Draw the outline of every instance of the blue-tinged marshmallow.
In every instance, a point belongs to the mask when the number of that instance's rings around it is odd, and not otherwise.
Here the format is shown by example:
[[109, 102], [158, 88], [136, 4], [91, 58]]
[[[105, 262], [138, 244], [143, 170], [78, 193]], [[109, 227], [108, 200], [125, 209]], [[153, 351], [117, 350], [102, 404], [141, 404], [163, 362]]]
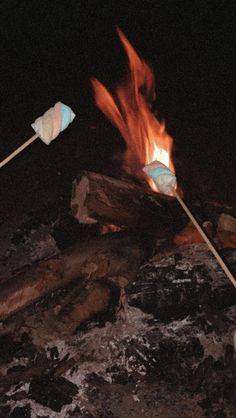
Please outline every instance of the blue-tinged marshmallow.
[[73, 120], [75, 118], [75, 114], [74, 113], [70, 107], [62, 103], [61, 104], [61, 112], [62, 116], [61, 127], [61, 131], [65, 130], [68, 126]]
[[143, 170], [148, 176], [152, 178], [161, 192], [165, 194], [172, 194], [175, 189], [176, 189], [177, 183], [176, 177], [174, 173], [166, 166], [162, 163], [158, 161], [153, 161], [153, 162], [144, 167]]

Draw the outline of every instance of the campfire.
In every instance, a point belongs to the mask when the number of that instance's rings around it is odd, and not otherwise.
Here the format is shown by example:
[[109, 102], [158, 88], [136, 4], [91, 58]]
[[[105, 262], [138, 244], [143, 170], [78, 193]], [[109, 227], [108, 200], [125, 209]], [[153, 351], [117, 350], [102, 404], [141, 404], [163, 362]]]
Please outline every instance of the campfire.
[[[157, 240], [162, 240], [166, 245], [173, 241], [179, 245], [189, 243], [206, 241], [219, 263], [235, 286], [235, 280], [219, 255], [214, 253], [208, 238], [183, 202], [173, 186], [173, 193], [163, 193], [160, 184], [150, 172], [157, 169], [153, 161], [158, 160], [162, 176], [165, 170], [172, 175], [175, 183], [175, 170], [171, 155], [173, 140], [166, 131], [164, 122], [160, 122], [152, 112], [152, 103], [156, 98], [155, 81], [154, 74], [149, 64], [140, 58], [121, 30], [116, 29], [127, 54], [129, 63], [127, 75], [113, 90], [112, 95], [96, 78], [92, 79], [95, 101], [99, 108], [119, 130], [126, 143], [126, 150], [123, 161], [123, 176], [119, 179], [87, 171], [81, 172], [73, 182], [71, 202], [71, 211], [74, 218], [84, 225], [98, 224], [100, 236], [81, 243], [55, 259], [44, 261], [38, 266], [34, 267], [25, 274], [17, 276], [12, 286], [7, 282], [1, 293], [0, 317], [4, 318], [35, 301], [51, 291], [66, 285], [79, 277], [89, 280], [97, 277], [104, 278], [109, 276], [114, 277], [113, 283], [122, 283], [121, 276], [129, 280], [134, 277], [145, 257], [151, 254]], [[70, 108], [59, 103], [34, 122], [41, 130], [38, 135], [44, 139], [50, 134], [50, 141], [73, 120], [74, 115]], [[234, 232], [231, 228], [226, 235], [219, 228], [218, 237], [222, 244], [234, 246]], [[192, 224], [187, 225], [189, 221], [178, 203], [180, 203], [198, 230], [194, 229]], [[213, 234], [214, 227], [208, 225], [208, 233]], [[125, 245], [123, 252], [117, 251], [120, 245]], [[53, 113], [58, 106], [57, 117]], [[231, 219], [225, 223], [234, 224]], [[229, 227], [224, 225], [224, 229]]]
[[[128, 56], [128, 72], [122, 81], [112, 89], [112, 93], [96, 79], [92, 79], [95, 102], [98, 107], [120, 132], [126, 144], [120, 178], [89, 171], [81, 171], [73, 181], [71, 199], [71, 212], [66, 214], [68, 223], [61, 225], [57, 218], [49, 221], [47, 230], [51, 234], [50, 238], [56, 242], [55, 224], [63, 235], [79, 230], [74, 243], [52, 255], [48, 255], [2, 283], [0, 297], [0, 318], [3, 322], [2, 346], [12, 345], [21, 348], [9, 354], [2, 349], [7, 363], [22, 355], [30, 359], [24, 368], [9, 367], [6, 375], [0, 374], [0, 394], [11, 397], [13, 392], [8, 392], [13, 385], [30, 382], [29, 397], [58, 413], [77, 396], [79, 375], [86, 362], [88, 369], [82, 379], [90, 390], [91, 382], [98, 388], [104, 376], [117, 386], [125, 376], [128, 383], [138, 386], [145, 376], [173, 389], [173, 382], [177, 376], [180, 393], [183, 388], [194, 397], [203, 381], [209, 397], [215, 377], [214, 373], [224, 364], [231, 380], [234, 345], [235, 291], [205, 246], [205, 241], [234, 285], [235, 279], [218, 252], [214, 253], [213, 241], [226, 251], [225, 255], [232, 268], [236, 261], [232, 250], [236, 245], [236, 231], [235, 208], [213, 202], [204, 202], [204, 211], [198, 201], [193, 205], [194, 218], [178, 193], [172, 153], [173, 140], [166, 130], [164, 122], [158, 120], [152, 111], [152, 103], [156, 100], [155, 77], [150, 65], [140, 58], [121, 30], [116, 30]], [[36, 136], [27, 141], [28, 145], [43, 132], [43, 142], [50, 143], [62, 129], [63, 109], [67, 116], [66, 128], [74, 117], [72, 110], [59, 102], [36, 122]], [[128, 314], [123, 322], [118, 314], [127, 302], [128, 295]], [[103, 329], [94, 326], [90, 319], [100, 321], [103, 316]], [[87, 334], [77, 334], [79, 330], [88, 324]], [[217, 391], [222, 385], [222, 375], [217, 382]], [[96, 361], [100, 366], [91, 374]], [[204, 232], [199, 225], [200, 220], [204, 221]], [[220, 402], [228, 397], [222, 393]], [[69, 417], [75, 412], [68, 409]], [[210, 374], [209, 382], [204, 380]], [[18, 332], [22, 335], [19, 343]], [[212, 364], [216, 368], [211, 372]], [[30, 337], [23, 337], [28, 332]]]
[[[183, 201], [177, 190], [177, 182], [174, 173], [174, 165], [171, 158], [171, 154], [173, 141], [165, 130], [165, 125], [157, 120], [151, 110], [152, 102], [156, 99], [154, 75], [150, 67], [145, 61], [141, 60], [129, 42], [120, 29], [116, 29], [127, 54], [129, 61], [129, 71], [124, 81], [116, 86], [113, 97], [108, 91], [97, 79], [92, 80], [96, 104], [100, 109], [111, 121], [119, 130], [126, 142], [126, 151], [124, 157], [123, 167], [124, 171], [137, 178], [142, 178], [143, 172], [146, 174], [149, 185], [155, 192], [162, 192], [169, 195], [174, 195], [216, 258], [231, 282], [236, 288], [236, 281], [226, 265], [204, 231]], [[75, 210], [75, 217], [78, 209], [78, 204], [73, 204], [71, 208]], [[79, 202], [83, 200], [79, 194]]]
[[[134, 277], [140, 264], [144, 258], [144, 254], [151, 254], [154, 241], [158, 238], [169, 239], [186, 224], [186, 218], [175, 199], [158, 192], [157, 183], [148, 175], [144, 172], [143, 167], [157, 159], [174, 173], [174, 167], [171, 156], [173, 140], [166, 131], [164, 123], [157, 120], [152, 111], [152, 103], [156, 98], [154, 73], [149, 65], [139, 57], [123, 33], [118, 29], [118, 34], [127, 54], [129, 62], [128, 72], [124, 80], [115, 87], [113, 95], [96, 79], [92, 79], [95, 100], [96, 104], [118, 129], [126, 142], [126, 150], [123, 161], [123, 177], [118, 179], [105, 176], [98, 173], [84, 172], [80, 173], [73, 183], [71, 206], [73, 216], [82, 224], [98, 224], [101, 237], [97, 239], [93, 239], [89, 246], [87, 242], [72, 250], [73, 256], [69, 255], [58, 259], [44, 262], [40, 265], [39, 270], [46, 268], [45, 273], [47, 278], [42, 286], [37, 283], [42, 281], [41, 274], [33, 273], [35, 279], [31, 281], [31, 290], [27, 292], [22, 291], [22, 279], [20, 275], [14, 283], [14, 289], [6, 288], [2, 293], [2, 304], [0, 310], [0, 316], [6, 316], [44, 295], [55, 288], [61, 287], [74, 280], [78, 275], [84, 277], [105, 277], [109, 275], [114, 276]], [[60, 124], [65, 115], [58, 110], [54, 116], [57, 105], [37, 119], [33, 126], [43, 140], [60, 131]], [[124, 254], [118, 253], [111, 263], [111, 255], [124, 239], [125, 245]], [[69, 265], [74, 257], [78, 258], [75, 267], [69, 267]], [[70, 112], [66, 109], [68, 124], [71, 119]], [[113, 236], [117, 231], [123, 231], [123, 235]], [[61, 279], [55, 281], [55, 275], [62, 274]], [[133, 260], [134, 268], [130, 269], [129, 264]], [[101, 247], [101, 256], [97, 254], [97, 250]], [[109, 237], [102, 237], [109, 232]], [[113, 281], [119, 283], [119, 279]], [[49, 268], [50, 274], [46, 273]]]

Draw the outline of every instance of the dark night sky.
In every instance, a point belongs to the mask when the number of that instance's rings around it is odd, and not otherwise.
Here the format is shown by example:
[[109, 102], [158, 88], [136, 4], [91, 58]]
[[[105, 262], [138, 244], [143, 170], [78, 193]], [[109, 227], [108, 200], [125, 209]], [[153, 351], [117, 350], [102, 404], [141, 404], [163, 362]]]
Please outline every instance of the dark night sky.
[[226, 0], [209, 1], [191, 0], [140, 1], [120, 2], [109, 1], [49, 0], [2, 0], [0, 5], [1, 25], [1, 93], [0, 156], [4, 156], [32, 134], [30, 123], [58, 100], [70, 105], [78, 116], [68, 132], [62, 135], [60, 143], [50, 145], [50, 150], [42, 144], [32, 145], [30, 151], [25, 151], [26, 155], [19, 157], [19, 162], [12, 163], [4, 170], [2, 183], [6, 189], [9, 177], [12, 183], [12, 169], [17, 170], [27, 163], [27, 175], [32, 178], [38, 170], [46, 170], [46, 165], [55, 164], [62, 171], [66, 158], [68, 167], [74, 154], [75, 136], [79, 150], [87, 149], [92, 161], [98, 155], [102, 156], [106, 143], [111, 154], [112, 143], [107, 144], [108, 139], [93, 146], [92, 139], [86, 146], [86, 138], [79, 133], [87, 121], [95, 121], [100, 118], [94, 107], [89, 81], [91, 76], [95, 76], [109, 86], [121, 77], [125, 68], [126, 59], [115, 30], [115, 25], [120, 26], [139, 54], [151, 62], [154, 68], [158, 93], [158, 109], [174, 139], [178, 153], [206, 169], [210, 166], [213, 177], [223, 172], [223, 181], [232, 182], [231, 191], [235, 184], [235, 137], [233, 129], [235, 88], [234, 83], [234, 1]]

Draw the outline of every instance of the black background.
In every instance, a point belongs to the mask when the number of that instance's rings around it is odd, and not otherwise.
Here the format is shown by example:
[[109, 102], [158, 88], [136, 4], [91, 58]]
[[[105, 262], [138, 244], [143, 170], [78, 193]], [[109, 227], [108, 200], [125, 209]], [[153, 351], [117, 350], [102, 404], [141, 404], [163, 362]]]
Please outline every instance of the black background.
[[[1, 181], [0, 189], [1, 207], [10, 211], [12, 207], [24, 210], [31, 200], [37, 204], [44, 199], [49, 199], [49, 194], [59, 196], [80, 168], [99, 169], [107, 165], [115, 152], [119, 135], [99, 113], [94, 106], [89, 80], [91, 76], [95, 76], [109, 87], [118, 81], [124, 73], [127, 60], [115, 30], [116, 24], [122, 29], [139, 54], [152, 64], [156, 76], [158, 113], [166, 122], [167, 129], [174, 138], [177, 170], [180, 180], [188, 182], [186, 177], [194, 179], [195, 183], [209, 183], [209, 189], [221, 193], [225, 191], [227, 199], [235, 195], [235, 150], [234, 113], [234, 53], [235, 49], [234, 34], [234, 1], [220, 0], [213, 1], [177, 0], [115, 2], [111, 1], [78, 1], [1, 0], [1, 88], [0, 159], [4, 157], [33, 134], [30, 124], [58, 100], [70, 105], [78, 116], [70, 127], [49, 147], [38, 141], [0, 171]], [[99, 121], [107, 128], [107, 134], [88, 134], [88, 126]]]

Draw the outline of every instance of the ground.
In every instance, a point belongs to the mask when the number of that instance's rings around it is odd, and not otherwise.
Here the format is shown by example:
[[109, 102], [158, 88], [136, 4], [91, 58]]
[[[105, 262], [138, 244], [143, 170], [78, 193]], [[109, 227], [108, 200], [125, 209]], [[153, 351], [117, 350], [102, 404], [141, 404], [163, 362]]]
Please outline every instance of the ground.
[[[0, 416], [6, 418], [41, 418], [98, 417], [102, 418], [145, 417], [151, 418], [158, 417], [234, 417], [236, 401], [234, 388], [236, 383], [235, 340], [235, 329], [236, 311], [234, 290], [204, 244], [193, 245], [183, 248], [174, 247], [163, 250], [158, 242], [154, 256], [142, 266], [136, 280], [129, 284], [126, 290], [129, 305], [126, 320], [119, 319], [116, 314], [116, 302], [111, 304], [108, 310], [83, 324], [72, 335], [67, 324], [59, 321], [55, 314], [58, 302], [70, 289], [58, 291], [5, 321], [1, 323], [0, 348], [0, 403]], [[31, 222], [24, 223], [11, 235], [11, 251], [7, 250], [1, 260], [10, 278], [14, 271], [43, 257], [59, 252], [59, 248], [71, 227], [68, 220], [55, 229], [54, 213], [43, 210], [32, 217]], [[233, 272], [236, 268], [236, 251], [224, 251]], [[60, 237], [57, 243], [55, 237]]]

